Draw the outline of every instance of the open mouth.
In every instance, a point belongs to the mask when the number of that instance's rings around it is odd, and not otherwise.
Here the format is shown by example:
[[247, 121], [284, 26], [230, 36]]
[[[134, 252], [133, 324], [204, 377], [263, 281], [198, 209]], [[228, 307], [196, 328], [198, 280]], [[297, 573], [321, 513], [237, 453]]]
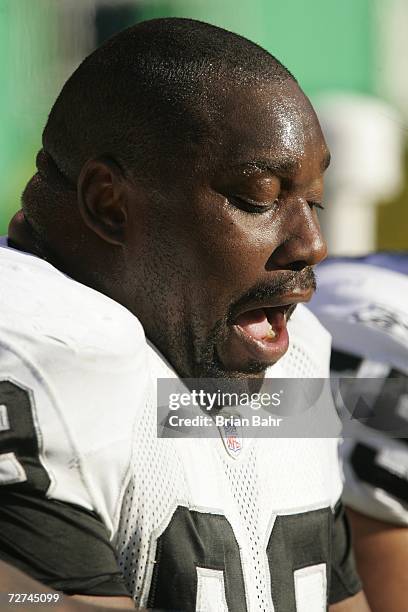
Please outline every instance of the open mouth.
[[238, 327], [241, 332], [254, 341], [266, 346], [278, 342], [281, 337], [286, 331], [286, 323], [295, 307], [294, 303], [281, 306], [260, 308], [249, 310], [237, 316], [233, 324]]
[[277, 362], [286, 352], [289, 346], [289, 336], [287, 323], [298, 303], [309, 301], [313, 293], [313, 287], [305, 289], [296, 288], [285, 294], [269, 296], [262, 296], [254, 295], [235, 305], [229, 314], [227, 327], [228, 331], [224, 341], [217, 346], [218, 357], [226, 371], [246, 373], [264, 372], [266, 368]]

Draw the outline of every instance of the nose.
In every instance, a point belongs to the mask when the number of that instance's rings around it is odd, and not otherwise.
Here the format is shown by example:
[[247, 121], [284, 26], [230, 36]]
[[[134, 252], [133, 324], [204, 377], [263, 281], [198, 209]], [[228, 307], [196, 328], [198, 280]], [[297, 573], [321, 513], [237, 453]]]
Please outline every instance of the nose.
[[323, 260], [327, 255], [327, 244], [322, 234], [319, 222], [316, 213], [305, 200], [298, 201], [292, 206], [287, 207], [286, 213], [282, 219], [281, 228], [281, 240], [279, 246], [275, 248], [268, 260], [266, 267], [268, 269], [284, 268], [295, 270], [300, 270], [307, 266], [311, 266], [316, 264]]

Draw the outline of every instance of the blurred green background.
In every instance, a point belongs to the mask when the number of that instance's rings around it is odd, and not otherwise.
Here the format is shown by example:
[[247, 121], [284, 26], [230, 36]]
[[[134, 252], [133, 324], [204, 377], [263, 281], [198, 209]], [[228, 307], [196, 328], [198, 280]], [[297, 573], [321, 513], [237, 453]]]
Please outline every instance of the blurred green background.
[[[159, 16], [180, 16], [201, 19], [240, 33], [259, 43], [274, 54], [295, 74], [306, 93], [313, 98], [325, 92], [342, 91], [375, 95], [391, 103], [403, 114], [402, 129], [406, 140], [407, 85], [395, 85], [394, 74], [408, 81], [403, 55], [400, 60], [401, 70], [395, 64], [402, 50], [395, 45], [403, 36], [400, 32], [407, 19], [407, 0], [263, 0], [151, 0], [147, 1], [67, 0], [0, 0], [1, 91], [0, 96], [0, 233], [6, 232], [8, 220], [19, 205], [22, 190], [35, 169], [35, 154], [41, 146], [41, 134], [50, 108], [62, 84], [84, 56], [110, 35], [132, 23]], [[408, 248], [408, 214], [407, 209], [408, 189], [405, 181], [403, 188], [393, 202], [377, 208], [377, 247], [382, 248]]]

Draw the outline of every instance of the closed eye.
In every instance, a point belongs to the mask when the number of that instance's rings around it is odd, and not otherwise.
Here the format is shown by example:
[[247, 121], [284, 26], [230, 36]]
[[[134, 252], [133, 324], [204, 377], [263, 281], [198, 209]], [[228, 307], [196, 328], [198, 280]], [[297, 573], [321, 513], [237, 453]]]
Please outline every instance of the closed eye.
[[275, 209], [278, 205], [278, 200], [276, 199], [271, 202], [260, 202], [253, 200], [250, 198], [244, 198], [237, 196], [230, 196], [229, 199], [236, 207], [246, 212], [258, 214]]
[[308, 205], [312, 208], [317, 208], [321, 210], [325, 210], [325, 206], [322, 203], [314, 201], [307, 201]]

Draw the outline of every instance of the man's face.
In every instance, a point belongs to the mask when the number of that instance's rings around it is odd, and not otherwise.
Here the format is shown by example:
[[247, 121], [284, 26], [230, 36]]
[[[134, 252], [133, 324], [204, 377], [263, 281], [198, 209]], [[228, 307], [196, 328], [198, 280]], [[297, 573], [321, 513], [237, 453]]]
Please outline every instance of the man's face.
[[230, 91], [220, 104], [222, 120], [212, 125], [212, 136], [197, 157], [178, 160], [168, 188], [141, 210], [135, 206], [134, 232], [127, 248], [128, 287], [133, 294], [132, 309], [142, 322], [147, 336], [182, 376], [221, 376], [242, 377], [260, 375], [286, 352], [289, 343], [286, 322], [296, 303], [309, 300], [314, 289], [314, 277], [311, 267], [326, 255], [326, 245], [321, 235], [316, 207], [323, 199], [323, 173], [328, 163], [328, 151], [317, 120], [308, 100], [293, 81]]

